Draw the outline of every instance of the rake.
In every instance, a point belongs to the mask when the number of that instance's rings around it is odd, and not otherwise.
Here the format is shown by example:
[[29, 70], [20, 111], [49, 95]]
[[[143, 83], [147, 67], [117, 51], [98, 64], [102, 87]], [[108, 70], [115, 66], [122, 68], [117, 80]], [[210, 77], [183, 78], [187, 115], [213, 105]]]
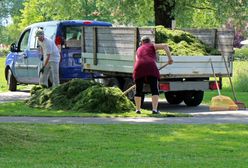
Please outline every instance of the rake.
[[238, 108], [238, 107], [230, 97], [225, 96], [221, 95], [218, 83], [216, 77], [212, 61], [210, 58], [210, 62], [211, 66], [215, 81], [218, 93], [218, 96], [212, 97], [211, 102], [210, 108], [209, 106], [210, 111], [222, 111], [237, 110]]
[[234, 89], [234, 88], [231, 78], [227, 65], [226, 59], [225, 58], [223, 54], [222, 57], [224, 61], [226, 70], [228, 74], [229, 81], [231, 86], [234, 100], [234, 102], [238, 107], [239, 110], [245, 110], [246, 108], [245, 104], [239, 101], [238, 101], [235, 90]]

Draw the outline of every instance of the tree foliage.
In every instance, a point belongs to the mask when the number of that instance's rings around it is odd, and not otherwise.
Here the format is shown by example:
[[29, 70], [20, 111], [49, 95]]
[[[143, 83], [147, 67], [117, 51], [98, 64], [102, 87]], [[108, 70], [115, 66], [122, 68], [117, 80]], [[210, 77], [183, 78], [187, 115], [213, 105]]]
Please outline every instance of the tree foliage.
[[174, 14], [179, 27], [189, 27], [204, 28], [219, 27], [224, 24], [228, 22], [228, 20], [232, 19], [232, 24], [236, 27], [241, 25], [248, 21], [248, 1], [246, 0], [176, 0], [176, 7], [174, 11]]
[[137, 1], [129, 0], [123, 0], [119, 1], [111, 0], [45, 0], [41, 1], [37, 0], [27, 0], [24, 4], [24, 9], [21, 11], [22, 15], [19, 26], [22, 28], [32, 23], [37, 22], [51, 20], [63, 20], [74, 19], [95, 20], [99, 20], [112, 22], [117, 23], [123, 25], [138, 25], [138, 26], [150, 24], [153, 20], [154, 15], [152, 9], [153, 9], [153, 5], [150, 0], [135, 0]]
[[[171, 20], [175, 19], [177, 28], [214, 28], [221, 27], [223, 24], [230, 23], [240, 30], [248, 19], [248, 0], [134, 0], [118, 0], [120, 1], [112, 0], [41, 0], [43, 1], [35, 0], [0, 0], [0, 18], [1, 24], [5, 18], [11, 17], [13, 21], [13, 25], [6, 27], [0, 27], [0, 35], [4, 33], [13, 32], [10, 38], [4, 38], [7, 41], [11, 40], [26, 26], [36, 22], [52, 20], [82, 19], [85, 20], [98, 20], [111, 22], [118, 25], [131, 25], [136, 26], [159, 25], [165, 25], [170, 26]], [[0, 38], [0, 43], [3, 43], [3, 38]]]

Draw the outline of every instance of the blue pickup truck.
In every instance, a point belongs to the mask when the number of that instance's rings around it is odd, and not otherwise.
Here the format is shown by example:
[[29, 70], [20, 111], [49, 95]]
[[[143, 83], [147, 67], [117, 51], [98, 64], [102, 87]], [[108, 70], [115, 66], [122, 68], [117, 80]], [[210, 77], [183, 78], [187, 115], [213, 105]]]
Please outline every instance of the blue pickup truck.
[[60, 81], [64, 82], [74, 78], [84, 78], [82, 79], [92, 78], [92, 74], [82, 72], [81, 59], [81, 39], [82, 27], [87, 26], [112, 26], [112, 24], [107, 22], [98, 21], [80, 20], [67, 20], [63, 21], [52, 21], [36, 23], [29, 26], [25, 28], [21, 35], [19, 39], [16, 43], [11, 44], [10, 52], [7, 56], [5, 67], [5, 77], [7, 81], [9, 90], [14, 92], [17, 88], [17, 84], [39, 84], [39, 73], [41, 66], [41, 54], [38, 49], [37, 38], [35, 38], [35, 33], [39, 27], [40, 28], [43, 29], [46, 36], [54, 40], [61, 53], [60, 72]]

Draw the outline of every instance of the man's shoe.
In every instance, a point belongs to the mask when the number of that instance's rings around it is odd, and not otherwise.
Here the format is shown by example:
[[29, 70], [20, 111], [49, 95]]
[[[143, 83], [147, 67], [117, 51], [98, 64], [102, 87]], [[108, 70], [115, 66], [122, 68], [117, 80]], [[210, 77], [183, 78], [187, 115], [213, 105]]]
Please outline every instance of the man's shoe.
[[136, 110], [136, 114], [141, 114], [141, 111], [140, 110]]
[[160, 114], [160, 112], [158, 111], [153, 110], [152, 113], [153, 114]]

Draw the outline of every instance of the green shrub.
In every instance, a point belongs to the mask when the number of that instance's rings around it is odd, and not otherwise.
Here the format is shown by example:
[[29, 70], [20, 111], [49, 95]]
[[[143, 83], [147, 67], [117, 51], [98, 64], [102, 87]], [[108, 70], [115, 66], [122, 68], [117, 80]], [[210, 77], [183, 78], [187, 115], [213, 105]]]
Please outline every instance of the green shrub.
[[234, 58], [235, 60], [246, 61], [248, 61], [248, 48], [239, 48], [241, 49], [237, 48], [235, 49]]
[[9, 52], [9, 49], [0, 49], [0, 58], [2, 56], [6, 57]]
[[234, 73], [233, 76], [234, 80], [234, 84], [235, 90], [242, 92], [248, 92], [248, 89], [247, 85], [248, 81], [248, 61], [235, 61]]

